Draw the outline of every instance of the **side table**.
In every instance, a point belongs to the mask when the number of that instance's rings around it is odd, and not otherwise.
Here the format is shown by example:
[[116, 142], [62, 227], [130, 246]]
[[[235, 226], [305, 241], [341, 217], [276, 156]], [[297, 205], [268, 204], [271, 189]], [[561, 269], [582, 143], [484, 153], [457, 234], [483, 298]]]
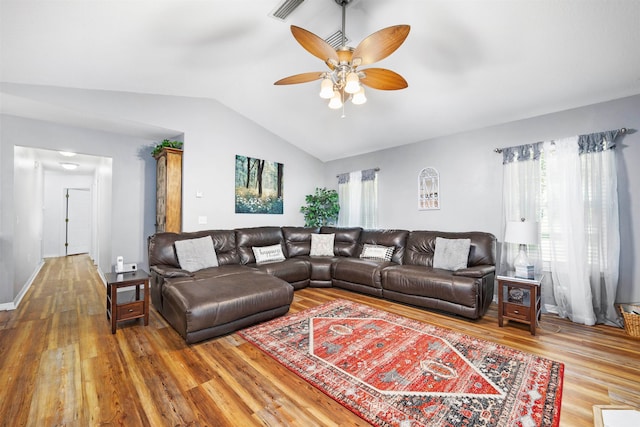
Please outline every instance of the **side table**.
[[509, 272], [497, 275], [498, 287], [498, 318], [499, 326], [502, 327], [504, 319], [517, 321], [518, 322], [529, 324], [531, 334], [535, 336], [537, 320], [540, 320], [541, 310], [541, 300], [540, 285], [543, 278], [542, 274], [537, 275], [532, 279], [528, 279], [516, 277], [514, 272]]
[[[105, 274], [107, 285], [106, 308], [107, 319], [111, 319], [111, 326], [112, 334], [115, 334], [117, 322], [139, 318], [144, 318], [144, 325], [148, 326], [149, 316], [149, 274], [141, 269], [136, 271], [124, 273], [109, 273]], [[118, 289], [135, 286], [135, 301], [118, 304]], [[141, 285], [143, 288], [143, 294], [141, 299], [140, 291]]]

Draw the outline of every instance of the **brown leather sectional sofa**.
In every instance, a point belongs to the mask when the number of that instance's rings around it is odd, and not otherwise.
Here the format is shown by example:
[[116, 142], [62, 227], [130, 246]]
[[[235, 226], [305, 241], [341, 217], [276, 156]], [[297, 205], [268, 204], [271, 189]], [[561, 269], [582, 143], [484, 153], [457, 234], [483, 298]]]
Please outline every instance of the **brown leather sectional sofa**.
[[[288, 311], [295, 290], [307, 287], [338, 287], [416, 306], [442, 311], [475, 320], [485, 314], [493, 298], [496, 256], [496, 239], [492, 234], [481, 232], [452, 233], [431, 231], [383, 230], [365, 230], [358, 228], [257, 227], [231, 230], [211, 230], [186, 233], [159, 233], [150, 237], [148, 243], [151, 280], [151, 299], [154, 306], [189, 343], [229, 333], [244, 327], [282, 315]], [[211, 236], [219, 266], [191, 272], [181, 269], [175, 249], [175, 241]], [[471, 239], [467, 267], [454, 271], [433, 267], [436, 238], [455, 239]], [[333, 256], [311, 256], [311, 234], [334, 234]], [[279, 262], [256, 264], [253, 248], [280, 245], [286, 259]], [[391, 260], [364, 259], [360, 257], [365, 244], [394, 247]]]

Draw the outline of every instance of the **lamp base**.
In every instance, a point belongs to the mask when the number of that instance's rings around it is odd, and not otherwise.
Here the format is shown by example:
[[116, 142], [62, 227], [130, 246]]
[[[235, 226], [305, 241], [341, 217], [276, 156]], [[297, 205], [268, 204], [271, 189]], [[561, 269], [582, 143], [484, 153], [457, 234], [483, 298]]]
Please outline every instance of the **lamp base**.
[[522, 244], [520, 246], [520, 250], [514, 261], [515, 276], [519, 278], [530, 279], [534, 279], [534, 267], [529, 261], [526, 251], [526, 245]]
[[520, 267], [516, 267], [515, 270], [515, 277], [519, 278], [528, 279], [534, 279], [534, 266], [532, 265], [530, 266]]

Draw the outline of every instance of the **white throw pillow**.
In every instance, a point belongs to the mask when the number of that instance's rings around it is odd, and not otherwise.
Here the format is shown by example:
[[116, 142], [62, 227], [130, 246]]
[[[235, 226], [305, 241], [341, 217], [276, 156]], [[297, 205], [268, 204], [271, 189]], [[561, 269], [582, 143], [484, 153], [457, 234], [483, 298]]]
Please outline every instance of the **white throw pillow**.
[[436, 237], [436, 241], [433, 262], [433, 268], [446, 269], [446, 270], [455, 271], [462, 269], [467, 268], [469, 252], [470, 250], [470, 239], [449, 239]]
[[284, 261], [285, 257], [283, 253], [282, 248], [280, 244], [276, 244], [276, 245], [260, 247], [252, 247], [255, 258], [257, 264], [261, 264], [275, 262]]
[[335, 236], [334, 232], [329, 234], [311, 234], [311, 243], [310, 256], [334, 256], [334, 244]]
[[176, 241], [175, 246], [176, 253], [181, 269], [192, 272], [206, 268], [218, 266], [218, 261], [211, 236], [205, 236], [205, 237], [193, 239]]
[[368, 259], [386, 261], [391, 261], [392, 257], [395, 247], [392, 246], [390, 247], [379, 245], [368, 244], [364, 244], [362, 251], [359, 257], [363, 259]]

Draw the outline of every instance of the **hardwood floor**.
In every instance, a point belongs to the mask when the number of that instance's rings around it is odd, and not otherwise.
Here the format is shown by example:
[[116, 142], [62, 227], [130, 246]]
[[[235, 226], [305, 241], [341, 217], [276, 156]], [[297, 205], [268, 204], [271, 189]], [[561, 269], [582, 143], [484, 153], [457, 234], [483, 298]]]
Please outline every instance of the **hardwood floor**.
[[[140, 319], [121, 323], [113, 336], [105, 314], [106, 289], [87, 256], [48, 259], [17, 310], [0, 312], [0, 422], [4, 426], [103, 425], [146, 426], [192, 425], [227, 426], [267, 425], [272, 426], [364, 426], [368, 424], [296, 376], [235, 334], [188, 346], [152, 307], [147, 328]], [[640, 340], [631, 338], [620, 329], [603, 326], [589, 327], [577, 325], [550, 315], [544, 315], [537, 336], [530, 336], [527, 325], [513, 323], [499, 329], [495, 305], [481, 321], [471, 322], [337, 289], [306, 289], [296, 292], [291, 311], [298, 311], [337, 298], [349, 299], [411, 318], [460, 331], [565, 363], [564, 391], [562, 399], [561, 426], [593, 426], [592, 404], [629, 404], [640, 407]]]

